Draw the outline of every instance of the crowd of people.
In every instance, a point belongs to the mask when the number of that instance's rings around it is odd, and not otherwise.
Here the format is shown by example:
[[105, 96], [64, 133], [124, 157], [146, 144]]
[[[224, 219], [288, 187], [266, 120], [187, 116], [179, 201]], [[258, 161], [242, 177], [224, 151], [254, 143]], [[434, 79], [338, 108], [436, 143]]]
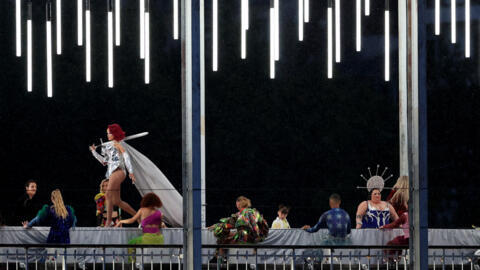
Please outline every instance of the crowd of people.
[[[42, 206], [36, 198], [37, 184], [35, 180], [30, 180], [25, 183], [25, 193], [17, 202], [13, 219], [14, 224], [21, 224], [27, 229], [37, 225], [49, 226], [50, 230], [46, 242], [66, 244], [70, 243], [70, 229], [76, 226], [77, 220], [73, 207], [64, 203], [60, 190], [56, 189], [51, 192], [50, 203]], [[409, 238], [408, 207], [409, 194], [408, 189], [408, 177], [401, 175], [385, 201], [381, 199], [381, 188], [372, 188], [369, 192], [369, 198], [358, 205], [355, 218], [355, 229], [367, 228], [386, 229], [399, 228], [403, 229], [403, 234], [389, 241], [386, 245], [407, 245]], [[239, 196], [236, 201], [236, 207], [238, 211], [225, 218], [221, 218], [218, 223], [208, 227], [216, 238], [218, 244], [252, 244], [264, 241], [271, 229], [279, 230], [291, 228], [287, 218], [291, 208], [283, 204], [279, 205], [276, 218], [271, 224], [271, 228], [258, 210], [252, 207], [252, 201], [244, 196]], [[163, 205], [161, 200], [155, 193], [148, 193], [143, 196], [140, 204], [140, 208], [131, 218], [121, 219], [121, 208], [113, 208], [110, 225], [117, 227], [138, 222], [142, 230], [142, 235], [130, 240], [128, 244], [163, 244], [164, 240], [161, 230], [166, 227], [160, 209]], [[324, 228], [321, 245], [344, 245], [350, 243], [350, 238], [352, 221], [348, 212], [341, 208], [341, 196], [335, 193], [328, 198], [330, 209], [322, 214], [314, 226], [304, 225], [301, 229], [308, 233], [315, 233]], [[102, 227], [107, 227], [107, 217], [108, 202], [105, 197], [108, 193], [108, 178], [101, 181], [99, 193], [95, 195], [97, 226]], [[222, 258], [225, 251], [219, 248], [214, 259]], [[387, 251], [389, 255], [396, 256], [400, 251], [395, 249]], [[134, 252], [135, 248], [129, 251]]]
[[[103, 144], [101, 154], [97, 153], [95, 144], [90, 147], [92, 154], [102, 165], [107, 166], [106, 179], [101, 181], [99, 193], [95, 195], [97, 225], [101, 227], [118, 227], [124, 224], [139, 223], [143, 233], [140, 237], [131, 240], [129, 244], [162, 244], [164, 240], [161, 231], [165, 226], [164, 217], [160, 209], [163, 205], [161, 199], [154, 193], [144, 194], [138, 212], [120, 198], [120, 188], [127, 175], [131, 178], [132, 182], [136, 182], [131, 159], [122, 141], [126, 135], [118, 124], [111, 124], [106, 131], [110, 143]], [[386, 201], [382, 200], [381, 193], [384, 187], [384, 180], [367, 183], [369, 198], [358, 205], [355, 217], [355, 229], [371, 228], [382, 229], [403, 228], [404, 234], [391, 240], [387, 245], [403, 245], [408, 243], [409, 234], [408, 215], [408, 176], [400, 176], [391, 191]], [[17, 201], [12, 223], [21, 224], [26, 228], [41, 224], [51, 227], [46, 243], [70, 243], [69, 230], [76, 225], [77, 220], [73, 207], [65, 205], [60, 190], [56, 189], [51, 192], [51, 203], [42, 206], [35, 195], [37, 191], [37, 184], [35, 180], [30, 180], [25, 183], [25, 194]], [[218, 244], [235, 244], [256, 243], [264, 241], [268, 234], [270, 229], [290, 229], [290, 223], [286, 220], [291, 207], [284, 205], [280, 205], [277, 213], [278, 217], [273, 221], [271, 228], [258, 210], [252, 207], [252, 201], [244, 196], [240, 196], [236, 200], [237, 211], [229, 217], [220, 219], [218, 223], [208, 227], [216, 238]], [[317, 233], [322, 227], [327, 229], [323, 244], [330, 244], [335, 245], [348, 243], [352, 221], [348, 212], [341, 208], [341, 196], [335, 193], [329, 197], [329, 203], [330, 209], [322, 214], [317, 222], [313, 227], [306, 225], [301, 228], [309, 233]], [[122, 219], [122, 209], [132, 216], [127, 219]], [[217, 255], [222, 255], [222, 249], [218, 249]], [[379, 176], [371, 177], [378, 180]]]

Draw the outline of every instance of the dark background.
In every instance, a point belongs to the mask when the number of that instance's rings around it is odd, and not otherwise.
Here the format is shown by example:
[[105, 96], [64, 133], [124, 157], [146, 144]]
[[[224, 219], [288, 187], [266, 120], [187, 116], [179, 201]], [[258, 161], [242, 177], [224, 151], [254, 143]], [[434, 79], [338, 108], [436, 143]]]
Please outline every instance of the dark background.
[[[355, 188], [365, 184], [359, 174], [368, 174], [367, 167], [387, 166], [394, 177], [386, 183], [391, 187], [398, 176], [398, 64], [396, 3], [391, 2], [391, 82], [383, 82], [383, 1], [372, 1], [371, 16], [362, 18], [362, 52], [355, 52], [354, 1], [342, 1], [342, 63], [334, 65], [334, 79], [328, 80], [326, 74], [326, 1], [311, 1], [311, 22], [305, 25], [304, 42], [297, 41], [297, 1], [281, 0], [281, 56], [276, 65], [276, 80], [269, 80], [268, 1], [250, 1], [250, 29], [247, 34], [247, 60], [240, 60], [240, 1], [219, 1], [219, 72], [211, 72], [211, 1], [206, 1], [206, 126], [207, 224], [235, 211], [234, 199], [241, 194], [249, 197], [270, 223], [275, 217], [278, 204], [285, 203], [293, 206], [288, 219], [293, 227], [315, 223], [321, 213], [328, 209], [328, 196], [335, 191], [342, 196], [344, 207], [353, 217], [358, 203], [367, 198], [366, 191]], [[38, 195], [47, 204], [51, 189], [62, 188], [66, 203], [75, 206], [80, 226], [94, 226], [94, 198], [105, 170], [88, 152], [88, 145], [104, 138], [107, 125], [116, 121], [129, 134], [148, 131], [150, 136], [135, 140], [130, 143], [155, 162], [177, 189], [181, 191], [181, 71], [180, 42], [172, 39], [172, 1], [151, 0], [151, 85], [143, 84], [143, 63], [139, 58], [138, 1], [122, 0], [122, 45], [115, 48], [115, 88], [107, 88], [107, 50], [106, 1], [92, 1], [92, 83], [85, 83], [84, 47], [76, 47], [76, 1], [63, 1], [63, 54], [57, 57], [53, 41], [54, 98], [46, 98], [45, 0], [34, 0], [33, 14], [34, 69], [33, 93], [26, 92], [26, 24], [24, 19], [22, 59], [15, 57], [14, 0], [0, 1], [0, 57], [0, 127], [2, 182], [0, 205], [4, 215], [10, 215], [15, 200], [22, 194], [24, 182], [31, 177], [39, 183]], [[478, 140], [480, 57], [480, 30], [478, 16], [479, 1], [472, 1], [472, 58], [464, 59], [463, 1], [458, 1], [458, 44], [450, 44], [449, 6], [443, 6], [442, 36], [433, 36], [433, 24], [427, 27], [429, 210], [429, 227], [462, 228], [480, 222], [478, 206], [479, 148]], [[122, 184], [122, 198], [137, 208], [141, 198], [129, 179]], [[433, 22], [431, 6], [426, 21]], [[55, 39], [55, 20], [51, 28]]]

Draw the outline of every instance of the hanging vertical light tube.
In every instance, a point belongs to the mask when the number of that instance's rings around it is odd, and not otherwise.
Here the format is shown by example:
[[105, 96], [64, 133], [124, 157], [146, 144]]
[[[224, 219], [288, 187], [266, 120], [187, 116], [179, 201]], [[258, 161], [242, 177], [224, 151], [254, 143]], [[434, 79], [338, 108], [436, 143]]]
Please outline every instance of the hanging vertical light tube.
[[249, 0], [245, 0], [245, 29], [248, 30], [249, 28]]
[[179, 15], [178, 17], [179, 9], [179, 5], [178, 0], [173, 0], [173, 15], [174, 39], [177, 40], [178, 40], [179, 36]]
[[435, 35], [440, 35], [440, 0], [435, 0]]
[[385, 81], [389, 81], [390, 79], [390, 67], [389, 69], [390, 63], [390, 21], [389, 4], [389, 0], [385, 0]]
[[149, 84], [150, 82], [150, 7], [149, 0], [145, 0], [145, 63], [144, 61], [145, 67], [145, 84]]
[[470, 0], [465, 0], [465, 56], [466, 58], [470, 58]]
[[332, 19], [333, 21], [332, 15], [333, 17], [332, 10], [332, 0], [328, 0], [327, 17], [327, 68], [327, 75], [330, 80], [333, 76], [333, 28], [333, 24]]
[[310, 14], [309, 9], [309, 0], [304, 0], [304, 21], [305, 23], [309, 23]]
[[341, 6], [340, 1], [342, 0], [335, 0], [335, 45], [336, 63], [339, 63], [341, 60], [341, 33], [340, 14]]
[[115, 42], [116, 46], [120, 46], [121, 42], [121, 29], [120, 31], [121, 25], [121, 0], [115, 0]]
[[112, 89], [114, 84], [113, 79], [113, 48], [114, 44], [113, 35], [113, 5], [112, 0], [107, 0], [108, 16], [108, 87]]
[[62, 0], [56, 0], [56, 32], [57, 50], [56, 48], [57, 55], [61, 55], [62, 51], [62, 29], [61, 24], [62, 26], [62, 20], [61, 16], [62, 12]]
[[46, 36], [47, 58], [47, 94], [48, 98], [53, 96], [53, 91], [52, 70], [52, 36], [51, 21], [52, 17], [51, 10], [51, 0], [48, 0], [46, 4]]
[[356, 50], [357, 52], [361, 51], [361, 0], [356, 0]]
[[[269, 30], [270, 34], [270, 40], [269, 38], [270, 44], [270, 79], [274, 79], [275, 77], [275, 30], [276, 26], [275, 19], [275, 11], [274, 0], [270, 0], [270, 7], [269, 11], [270, 26]], [[303, 24], [303, 20], [301, 23]], [[302, 1], [304, 0], [299, 0]]]
[[86, 82], [91, 82], [91, 25], [90, 0], [85, 0], [85, 20], [86, 26], [85, 24], [86, 35], [85, 33], [86, 45], [85, 47], [86, 51]]
[[83, 46], [83, 5], [82, 0], [77, 0], [77, 42], [78, 46]]
[[[145, 0], [141, 0], [139, 1], [140, 5], [140, 58], [143, 59], [144, 59], [145, 55], [144, 51], [145, 47], [144, 40], [145, 42], [145, 23], [144, 25], [145, 19], [144, 20], [145, 10]], [[175, 1], [177, 0], [173, 0]]]
[[218, 0], [212, 0], [213, 13], [212, 18], [212, 69], [214, 71], [218, 71]]
[[27, 3], [27, 90], [28, 92], [32, 92], [32, 4], [31, 0], [28, 0]]
[[370, 14], [370, 0], [364, 0], [365, 2], [365, 16], [369, 16]]
[[247, 0], [240, 0], [241, 2], [241, 59], [245, 59], [246, 57], [246, 32], [248, 28], [248, 4]]
[[303, 29], [304, 31], [303, 26], [304, 20], [303, 16], [304, 14], [304, 10], [303, 3], [304, 5], [304, 0], [298, 0], [298, 27], [299, 27], [298, 31], [299, 37], [299, 41], [303, 41], [303, 34], [304, 36]]
[[274, 6], [275, 26], [275, 41], [274, 45], [275, 51], [275, 61], [279, 61], [280, 57], [279, 49], [280, 45], [279, 39], [280, 35], [280, 28], [279, 9], [279, 1], [281, 0], [274, 0]]
[[21, 56], [21, 0], [16, 0], [15, 10], [16, 18], [16, 56], [19, 57]]
[[456, 0], [451, 0], [451, 43], [456, 43]]

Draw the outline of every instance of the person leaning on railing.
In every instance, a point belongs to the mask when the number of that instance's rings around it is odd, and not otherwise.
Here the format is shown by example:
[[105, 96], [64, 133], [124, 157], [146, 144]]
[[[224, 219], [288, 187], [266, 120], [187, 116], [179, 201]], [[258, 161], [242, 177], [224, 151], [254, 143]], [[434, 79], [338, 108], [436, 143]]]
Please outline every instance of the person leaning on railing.
[[[398, 236], [386, 243], [389, 247], [390, 246], [409, 245], [409, 227], [408, 208], [408, 204], [409, 203], [405, 202], [404, 207], [407, 211], [403, 212], [398, 219], [391, 223], [380, 227], [380, 229], [385, 229], [402, 228], [403, 230], [403, 235]], [[387, 250], [386, 254], [398, 256], [401, 251], [402, 250]]]
[[304, 225], [302, 229], [310, 233], [316, 232], [321, 228], [328, 228], [328, 235], [325, 239], [325, 244], [344, 244], [346, 239], [347, 235], [351, 233], [351, 221], [348, 213], [344, 210], [340, 208], [341, 198], [339, 194], [333, 193], [329, 198], [329, 204], [331, 209], [323, 213], [314, 227], [310, 227], [309, 225]]
[[47, 243], [64, 244], [69, 244], [70, 240], [69, 229], [75, 227], [77, 220], [73, 208], [70, 206], [65, 206], [63, 200], [61, 193], [59, 189], [55, 189], [51, 194], [51, 198], [52, 206], [44, 205], [35, 218], [29, 222], [23, 222], [23, 228], [30, 228], [41, 223], [49, 224], [50, 228], [50, 231], [47, 238]]
[[[267, 236], [269, 231], [269, 227], [267, 222], [260, 213], [259, 211], [252, 207], [250, 199], [243, 196], [239, 196], [236, 201], [236, 206], [239, 211], [227, 218], [222, 218], [219, 223], [213, 225], [207, 228], [213, 231], [214, 235], [217, 239], [217, 244], [251, 244], [264, 241]], [[220, 248], [213, 259], [215, 261], [218, 255], [223, 256], [224, 254], [224, 250]]]

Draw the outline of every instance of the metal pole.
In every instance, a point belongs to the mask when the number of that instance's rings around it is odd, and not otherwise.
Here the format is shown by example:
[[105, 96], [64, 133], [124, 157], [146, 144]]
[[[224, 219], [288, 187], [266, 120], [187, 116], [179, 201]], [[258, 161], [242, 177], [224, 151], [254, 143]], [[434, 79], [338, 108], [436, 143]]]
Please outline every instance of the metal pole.
[[184, 251], [184, 265], [187, 270], [201, 270], [201, 135], [200, 125], [201, 120], [200, 115], [201, 102], [200, 83], [201, 72], [200, 57], [201, 59], [200, 46], [201, 34], [200, 30], [203, 25], [201, 25], [200, 15], [203, 10], [203, 1], [199, 0], [182, 0], [181, 13], [181, 21], [182, 27], [181, 35], [182, 41], [182, 160], [183, 164], [182, 168], [183, 190]]
[[406, 0], [398, 0], [398, 25], [399, 47], [398, 51], [399, 57], [399, 160], [400, 164], [399, 169], [399, 175], [408, 175], [408, 142], [407, 109], [407, 46], [406, 42], [407, 38], [407, 24], [406, 19], [407, 17]]
[[205, 31], [204, 22], [204, 0], [201, 0], [200, 19], [200, 78], [201, 106], [200, 104], [201, 110], [201, 224], [202, 228], [206, 228], [206, 164], [206, 157], [205, 134], [205, 74], [205, 46], [204, 29]]
[[[410, 232], [410, 269], [428, 269], [428, 201], [427, 154], [427, 120], [426, 116], [427, 112], [426, 73], [426, 24], [424, 20], [425, 8], [425, 1], [413, 0], [401, 0], [398, 2], [406, 3], [407, 17], [406, 15], [407, 34], [406, 38], [407, 50], [407, 101], [408, 155], [410, 190], [409, 210]], [[405, 42], [405, 39], [399, 39], [399, 42]]]

